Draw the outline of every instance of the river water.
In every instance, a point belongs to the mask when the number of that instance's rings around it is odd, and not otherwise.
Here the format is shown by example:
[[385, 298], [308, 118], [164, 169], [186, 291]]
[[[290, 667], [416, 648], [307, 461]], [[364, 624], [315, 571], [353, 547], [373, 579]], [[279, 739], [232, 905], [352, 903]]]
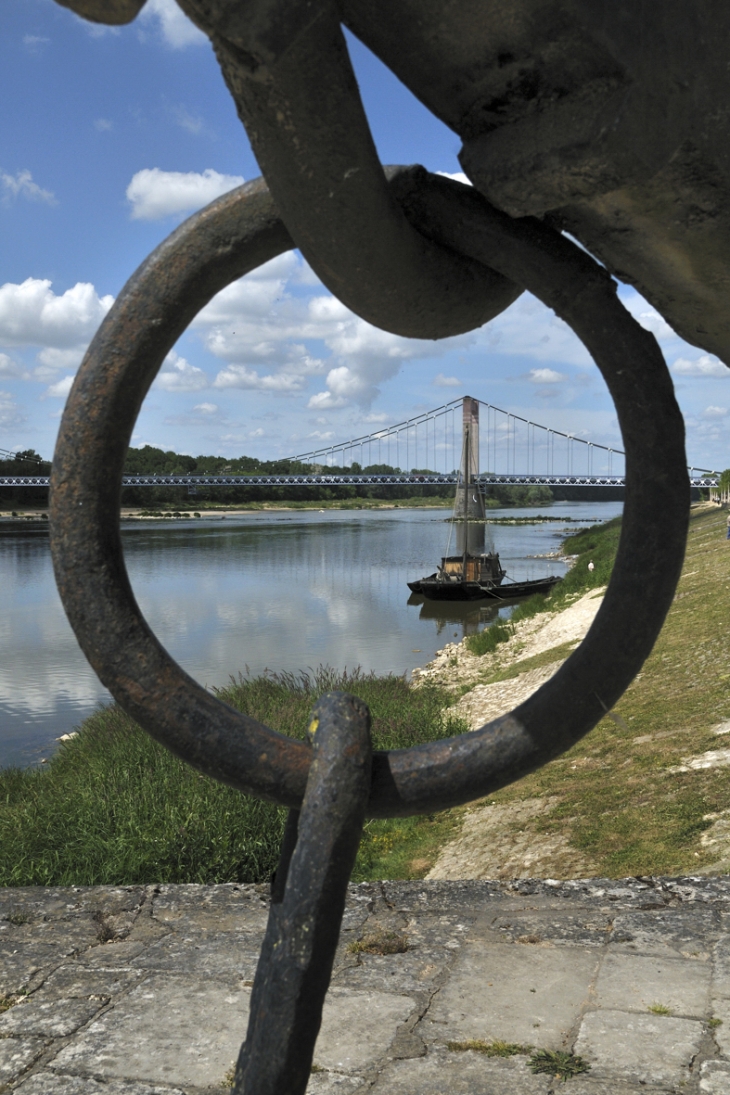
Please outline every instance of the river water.
[[[438, 604], [411, 597], [406, 582], [432, 572], [445, 551], [449, 532], [446, 510], [300, 511], [258, 512], [239, 517], [124, 522], [124, 550], [131, 581], [141, 609], [158, 638], [189, 674], [205, 685], [222, 685], [239, 672], [297, 671], [325, 664], [341, 669], [406, 673], [430, 660], [441, 646], [478, 629], [498, 614], [493, 604]], [[47, 532], [37, 527], [0, 523], [0, 766], [36, 764], [55, 750], [57, 737], [73, 728], [109, 696], [83, 657], [67, 622], [54, 584]], [[621, 502], [583, 503], [554, 503], [546, 512], [560, 521], [520, 526], [490, 525], [495, 546], [510, 577], [521, 581], [565, 572], [565, 562], [546, 556], [559, 550], [560, 541], [571, 529], [611, 518], [621, 512]], [[535, 516], [535, 510], [490, 510], [492, 517]]]

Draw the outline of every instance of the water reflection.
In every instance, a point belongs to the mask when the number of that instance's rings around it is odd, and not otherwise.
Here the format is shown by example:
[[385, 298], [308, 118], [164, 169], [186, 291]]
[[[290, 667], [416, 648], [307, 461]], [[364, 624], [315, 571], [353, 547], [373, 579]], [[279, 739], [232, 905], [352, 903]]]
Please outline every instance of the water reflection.
[[[436, 603], [410, 599], [406, 581], [431, 572], [445, 549], [448, 532], [444, 510], [259, 513], [236, 519], [127, 524], [122, 531], [125, 555], [135, 595], [152, 629], [182, 667], [204, 685], [219, 685], [248, 666], [251, 672], [297, 670], [325, 663], [341, 669], [359, 666], [368, 671], [406, 673], [429, 660], [444, 643], [474, 631], [495, 618], [500, 608], [492, 603]], [[29, 763], [48, 753], [54, 740], [87, 716], [107, 694], [84, 659], [64, 615], [53, 579], [47, 535], [39, 528], [0, 526], [0, 585], [4, 605], [0, 618], [0, 764]], [[493, 535], [504, 566], [516, 581], [564, 571], [564, 564], [545, 556], [555, 551], [569, 526], [560, 522], [534, 526], [494, 526]], [[620, 503], [555, 505], [550, 514], [596, 521], [620, 512]]]

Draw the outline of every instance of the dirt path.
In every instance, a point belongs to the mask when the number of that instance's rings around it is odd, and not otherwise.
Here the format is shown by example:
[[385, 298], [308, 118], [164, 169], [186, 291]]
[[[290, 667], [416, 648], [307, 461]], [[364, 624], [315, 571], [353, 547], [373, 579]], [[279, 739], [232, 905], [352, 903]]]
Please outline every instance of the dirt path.
[[[476, 657], [462, 644], [448, 644], [426, 668], [413, 674], [417, 680], [434, 680], [456, 690], [471, 686], [453, 708], [474, 729], [519, 705], [552, 676], [589, 629], [602, 602], [605, 589], [593, 589], [559, 613], [543, 614], [516, 625], [516, 634], [493, 653]], [[531, 822], [550, 811], [558, 802], [558, 798], [536, 798], [503, 805], [479, 803], [467, 810], [459, 835], [442, 849], [428, 879], [502, 879], [520, 877], [579, 877], [593, 874], [592, 863], [570, 846], [565, 835], [536, 833]], [[531, 668], [531, 662], [539, 657], [548, 663]], [[489, 682], [488, 677], [513, 674], [506, 679]]]

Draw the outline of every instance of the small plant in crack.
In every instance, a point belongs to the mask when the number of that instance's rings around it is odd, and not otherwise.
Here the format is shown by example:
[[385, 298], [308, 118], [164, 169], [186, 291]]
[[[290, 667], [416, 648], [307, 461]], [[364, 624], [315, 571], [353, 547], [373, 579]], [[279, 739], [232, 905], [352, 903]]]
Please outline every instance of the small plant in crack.
[[714, 1030], [721, 1026], [723, 1021], [717, 1017], [713, 1017], [709, 1019], [707, 1024], [710, 1030]]
[[409, 949], [408, 939], [405, 935], [392, 931], [379, 931], [363, 936], [362, 940], [355, 941], [348, 946], [348, 952], [352, 954], [363, 954], [390, 955], [404, 953]]
[[16, 912], [12, 912], [2, 918], [7, 922], [15, 926], [21, 926], [30, 922], [32, 918], [29, 914], [18, 911]]
[[672, 1014], [672, 1010], [668, 1007], [660, 1003], [654, 1003], [647, 1008], [649, 1012], [656, 1015], [665, 1015], [667, 1016]]
[[3, 1013], [8, 1010], [17, 1002], [15, 997], [0, 994], [0, 1013]]
[[468, 1040], [466, 1041], [451, 1041], [446, 1044], [449, 1051], [456, 1052], [475, 1051], [490, 1057], [509, 1057], [521, 1054], [527, 1054], [531, 1052], [532, 1047], [514, 1043], [510, 1043], [500, 1040], [489, 1042], [481, 1040]]
[[101, 910], [97, 910], [93, 915], [93, 920], [98, 924], [97, 937], [98, 942], [103, 944], [118, 941], [123, 938], [125, 933], [120, 933], [112, 923], [110, 923], [108, 914]]
[[565, 1051], [557, 1051], [541, 1049], [535, 1051], [530, 1058], [529, 1063], [530, 1068], [533, 1073], [546, 1073], [551, 1075], [557, 1080], [564, 1082], [574, 1076], [588, 1071], [591, 1067], [583, 1058]]

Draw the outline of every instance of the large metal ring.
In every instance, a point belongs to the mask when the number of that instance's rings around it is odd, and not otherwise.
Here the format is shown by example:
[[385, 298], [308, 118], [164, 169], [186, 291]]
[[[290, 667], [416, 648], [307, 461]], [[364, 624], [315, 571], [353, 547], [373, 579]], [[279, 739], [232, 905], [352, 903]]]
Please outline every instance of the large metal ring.
[[[553, 230], [530, 218], [517, 222], [498, 212], [470, 188], [428, 175], [421, 170], [397, 173], [391, 184], [408, 217], [428, 236], [488, 265], [529, 290], [569, 323], [593, 356], [614, 398], [626, 452], [626, 498], [622, 532], [614, 572], [604, 602], [584, 642], [553, 678], [513, 712], [467, 735], [374, 756], [369, 816], [401, 816], [433, 811], [478, 798], [542, 765], [570, 747], [613, 706], [649, 654], [670, 605], [683, 560], [689, 504], [683, 425], [667, 369], [656, 341], [623, 309], [610, 276], [584, 252]], [[141, 403], [164, 358], [196, 313], [225, 285], [293, 246], [263, 182], [258, 180], [222, 197], [185, 223], [155, 250], [128, 282], [88, 350], [68, 399], [55, 452], [51, 490], [52, 553], [60, 595], [83, 651], [112, 695], [151, 735], [206, 774], [255, 795], [294, 809], [301, 804], [311, 751], [232, 709], [186, 675], [153, 636], [135, 601], [124, 564], [119, 525], [119, 505], [124, 459]]]

